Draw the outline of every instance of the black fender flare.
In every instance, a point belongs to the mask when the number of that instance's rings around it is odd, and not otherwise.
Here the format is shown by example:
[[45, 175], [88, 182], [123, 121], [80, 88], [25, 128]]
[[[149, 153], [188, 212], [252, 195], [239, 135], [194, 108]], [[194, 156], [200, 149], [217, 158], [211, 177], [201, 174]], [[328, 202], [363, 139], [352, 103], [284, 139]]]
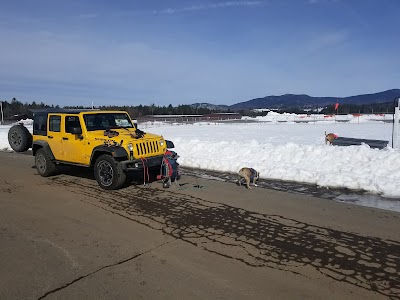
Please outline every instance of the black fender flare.
[[107, 153], [109, 154], [118, 160], [121, 160], [128, 159], [128, 154], [126, 150], [122, 147], [118, 146], [111, 146], [111, 147], [103, 145], [102, 145], [94, 147], [92, 152], [90, 160], [91, 166], [94, 162], [94, 158], [97, 158], [98, 155], [95, 154], [102, 153]]
[[43, 148], [48, 154], [51, 160], [55, 160], [55, 158], [51, 149], [50, 146], [47, 141], [39, 140], [38, 141], [34, 141], [32, 144], [32, 152], [34, 157], [38, 149]]

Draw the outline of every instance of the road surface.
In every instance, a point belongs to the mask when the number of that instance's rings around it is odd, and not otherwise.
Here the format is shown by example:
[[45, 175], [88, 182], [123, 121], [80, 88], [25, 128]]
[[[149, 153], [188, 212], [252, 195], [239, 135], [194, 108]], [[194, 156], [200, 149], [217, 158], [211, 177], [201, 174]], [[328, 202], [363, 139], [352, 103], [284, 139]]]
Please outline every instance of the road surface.
[[67, 169], [50, 178], [42, 178], [37, 174], [32, 156], [2, 152], [0, 159], [0, 299], [272, 299], [350, 299], [400, 299], [400, 213], [363, 207], [302, 195], [259, 188], [248, 190], [233, 183], [183, 176], [180, 187], [175, 185], [168, 189], [163, 189], [161, 183], [155, 182], [146, 187], [139, 183], [141, 176], [134, 176], [126, 187], [117, 191], [104, 191], [99, 188], [90, 171], [85, 169]]

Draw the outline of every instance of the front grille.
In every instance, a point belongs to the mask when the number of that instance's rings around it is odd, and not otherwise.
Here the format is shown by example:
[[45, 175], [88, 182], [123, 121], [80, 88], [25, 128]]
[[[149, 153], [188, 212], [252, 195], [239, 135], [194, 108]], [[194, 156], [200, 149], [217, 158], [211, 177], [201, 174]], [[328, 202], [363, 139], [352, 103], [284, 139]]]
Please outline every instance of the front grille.
[[141, 157], [145, 156], [149, 156], [153, 154], [158, 154], [159, 152], [159, 145], [157, 141], [146, 141], [142, 142], [138, 142], [136, 145], [136, 156]]

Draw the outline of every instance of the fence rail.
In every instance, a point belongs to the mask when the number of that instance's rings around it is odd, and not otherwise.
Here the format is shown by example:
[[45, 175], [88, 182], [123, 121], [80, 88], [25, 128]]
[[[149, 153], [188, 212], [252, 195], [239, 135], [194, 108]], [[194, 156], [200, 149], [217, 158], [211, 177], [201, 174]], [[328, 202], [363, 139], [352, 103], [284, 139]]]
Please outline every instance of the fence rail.
[[[197, 116], [167, 117], [141, 117], [136, 119], [136, 123], [140, 124], [147, 123], [161, 122], [165, 123], [190, 124], [200, 122], [223, 123], [247, 123], [251, 122], [282, 123], [315, 123], [313, 124], [322, 123], [359, 123], [367, 121], [372, 121], [388, 123], [393, 123], [394, 115], [386, 113], [376, 113], [374, 114], [347, 114], [325, 115], [318, 114], [306, 115], [283, 114], [269, 115], [262, 117], [255, 118], [249, 117], [238, 118], [216, 117]], [[8, 120], [4, 120], [1, 125], [9, 125], [21, 122], [17, 120]]]
[[241, 119], [230, 119], [214, 117], [176, 117], [168, 118], [170, 117], [162, 118], [138, 118], [136, 122], [140, 124], [147, 123], [162, 122], [171, 124], [175, 123], [180, 124], [189, 124], [197, 122], [207, 122], [218, 123], [222, 122], [237, 123], [261, 122], [272, 123], [315, 123], [313, 124], [322, 123], [363, 123], [366, 121], [372, 121], [388, 123], [393, 123], [393, 114], [381, 113], [376, 113], [374, 114], [347, 114], [325, 115], [318, 114], [308, 115], [302, 115], [286, 114], [269, 115], [262, 117], [255, 118], [249, 117], [244, 117]]

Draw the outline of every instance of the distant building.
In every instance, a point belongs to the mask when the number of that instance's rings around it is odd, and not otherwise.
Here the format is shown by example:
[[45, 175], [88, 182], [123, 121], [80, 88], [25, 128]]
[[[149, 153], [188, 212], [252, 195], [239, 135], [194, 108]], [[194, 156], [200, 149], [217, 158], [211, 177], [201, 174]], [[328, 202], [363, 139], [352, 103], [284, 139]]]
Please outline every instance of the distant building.
[[251, 111], [256, 112], [268, 112], [272, 109], [260, 108], [262, 109], [254, 109]]
[[317, 113], [321, 112], [324, 108], [323, 107], [320, 107], [316, 108], [307, 108], [303, 109], [303, 111], [308, 112], [317, 112]]
[[265, 108], [261, 108], [259, 109], [252, 109], [253, 112], [265, 112], [274, 111], [278, 111], [278, 109], [276, 108], [268, 108], [270, 109]]

